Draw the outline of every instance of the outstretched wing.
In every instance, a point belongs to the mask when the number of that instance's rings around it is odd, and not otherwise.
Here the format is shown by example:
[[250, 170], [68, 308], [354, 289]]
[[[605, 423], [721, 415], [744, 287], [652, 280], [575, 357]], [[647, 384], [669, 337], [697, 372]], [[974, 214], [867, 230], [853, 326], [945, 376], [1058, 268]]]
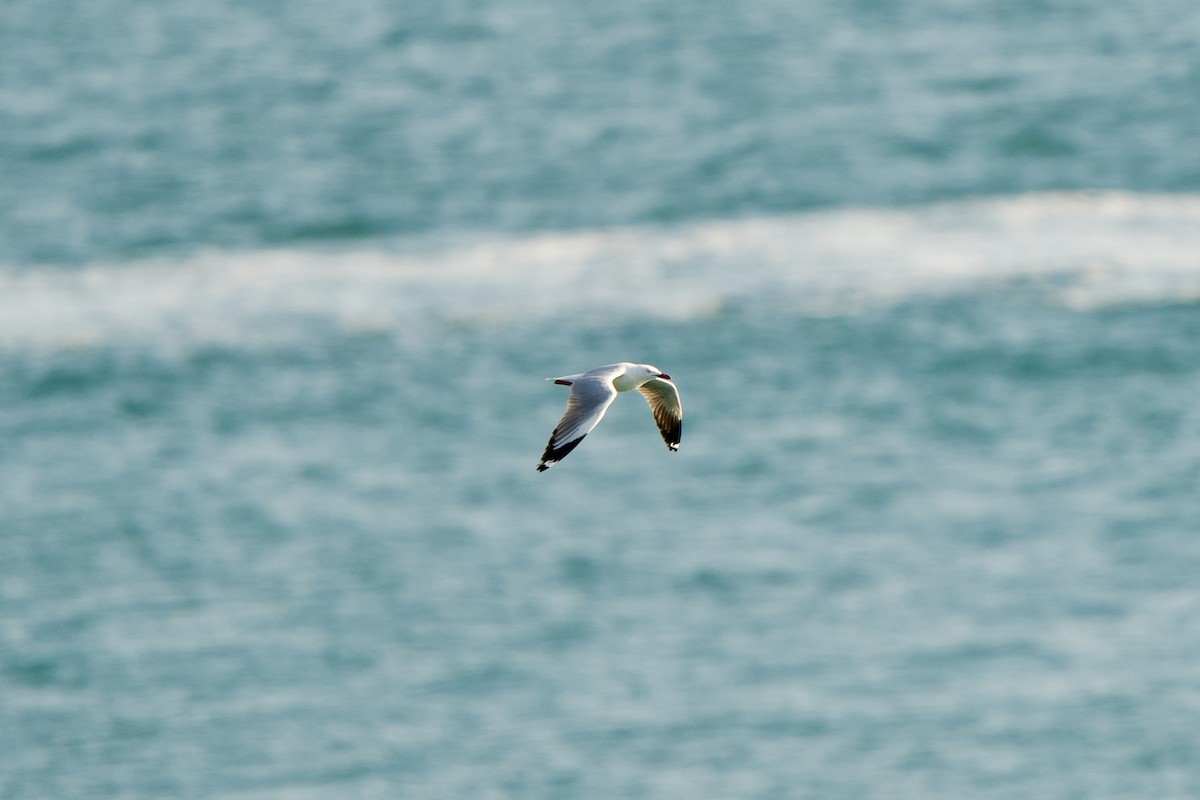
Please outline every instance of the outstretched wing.
[[656, 378], [640, 386], [638, 391], [647, 399], [655, 421], [665, 442], [671, 451], [677, 451], [681, 441], [682, 418], [683, 414], [681, 400], [677, 387], [671, 380], [664, 378]]
[[612, 384], [616, 373], [593, 371], [576, 378], [571, 385], [571, 391], [565, 412], [555, 427], [537, 469], [544, 472], [572, 451], [601, 420], [618, 393]]

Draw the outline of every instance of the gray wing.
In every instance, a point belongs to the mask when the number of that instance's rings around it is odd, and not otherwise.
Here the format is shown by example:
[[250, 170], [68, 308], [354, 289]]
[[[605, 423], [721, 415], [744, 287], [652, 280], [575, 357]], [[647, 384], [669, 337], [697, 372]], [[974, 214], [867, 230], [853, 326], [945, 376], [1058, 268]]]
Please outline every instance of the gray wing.
[[656, 378], [640, 386], [638, 391], [647, 399], [655, 421], [665, 442], [671, 451], [677, 451], [681, 441], [682, 419], [683, 414], [680, 396], [677, 388], [673, 382], [667, 379]]
[[571, 391], [565, 412], [555, 427], [537, 469], [544, 472], [572, 451], [601, 420], [618, 393], [611, 382], [618, 372], [594, 370], [573, 381]]

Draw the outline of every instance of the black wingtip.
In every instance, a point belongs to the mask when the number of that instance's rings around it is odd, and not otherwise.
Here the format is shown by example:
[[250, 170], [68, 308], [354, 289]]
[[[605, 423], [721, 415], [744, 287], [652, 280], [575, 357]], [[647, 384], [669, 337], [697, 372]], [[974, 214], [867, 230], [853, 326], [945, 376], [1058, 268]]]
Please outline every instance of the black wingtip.
[[566, 443], [558, 447], [553, 447], [554, 435], [558, 435], [556, 430], [547, 446], [537, 470], [541, 472], [546, 470], [562, 459], [576, 447], [584, 439], [586, 435]]
[[671, 451], [677, 451], [680, 445], [682, 436], [682, 420], [672, 420], [666, 428], [660, 431], [663, 439], [666, 444]]

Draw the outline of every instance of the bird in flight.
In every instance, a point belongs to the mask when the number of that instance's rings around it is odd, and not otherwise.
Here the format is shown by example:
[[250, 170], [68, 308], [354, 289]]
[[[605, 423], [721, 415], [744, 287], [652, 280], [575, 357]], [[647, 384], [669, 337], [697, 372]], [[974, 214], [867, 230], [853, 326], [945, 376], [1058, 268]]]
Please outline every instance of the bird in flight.
[[646, 399], [662, 436], [670, 451], [678, 450], [681, 438], [682, 407], [678, 389], [667, 374], [652, 365], [623, 362], [601, 367], [582, 373], [547, 379], [571, 388], [565, 412], [555, 427], [537, 469], [540, 473], [548, 469], [571, 452], [600, 421], [618, 393], [637, 389]]

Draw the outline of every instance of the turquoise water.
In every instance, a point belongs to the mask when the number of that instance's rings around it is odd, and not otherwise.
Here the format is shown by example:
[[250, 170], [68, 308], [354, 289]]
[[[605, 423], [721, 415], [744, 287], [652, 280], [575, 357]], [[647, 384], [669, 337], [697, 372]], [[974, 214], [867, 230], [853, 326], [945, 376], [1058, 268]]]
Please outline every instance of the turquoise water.
[[[115, 0], [56, 7], [15, 1], [0, 15], [0, 595], [0, 798], [1191, 798], [1200, 796], [1200, 306], [1199, 13], [1191, 4], [740, 4], [736, 9], [648, 4], [171, 3], [168, 9]], [[542, 379], [626, 359], [656, 363], [679, 383], [686, 412], [681, 452], [668, 454], [640, 397], [621, 397], [587, 442], [545, 475], [534, 470], [566, 393]]]

